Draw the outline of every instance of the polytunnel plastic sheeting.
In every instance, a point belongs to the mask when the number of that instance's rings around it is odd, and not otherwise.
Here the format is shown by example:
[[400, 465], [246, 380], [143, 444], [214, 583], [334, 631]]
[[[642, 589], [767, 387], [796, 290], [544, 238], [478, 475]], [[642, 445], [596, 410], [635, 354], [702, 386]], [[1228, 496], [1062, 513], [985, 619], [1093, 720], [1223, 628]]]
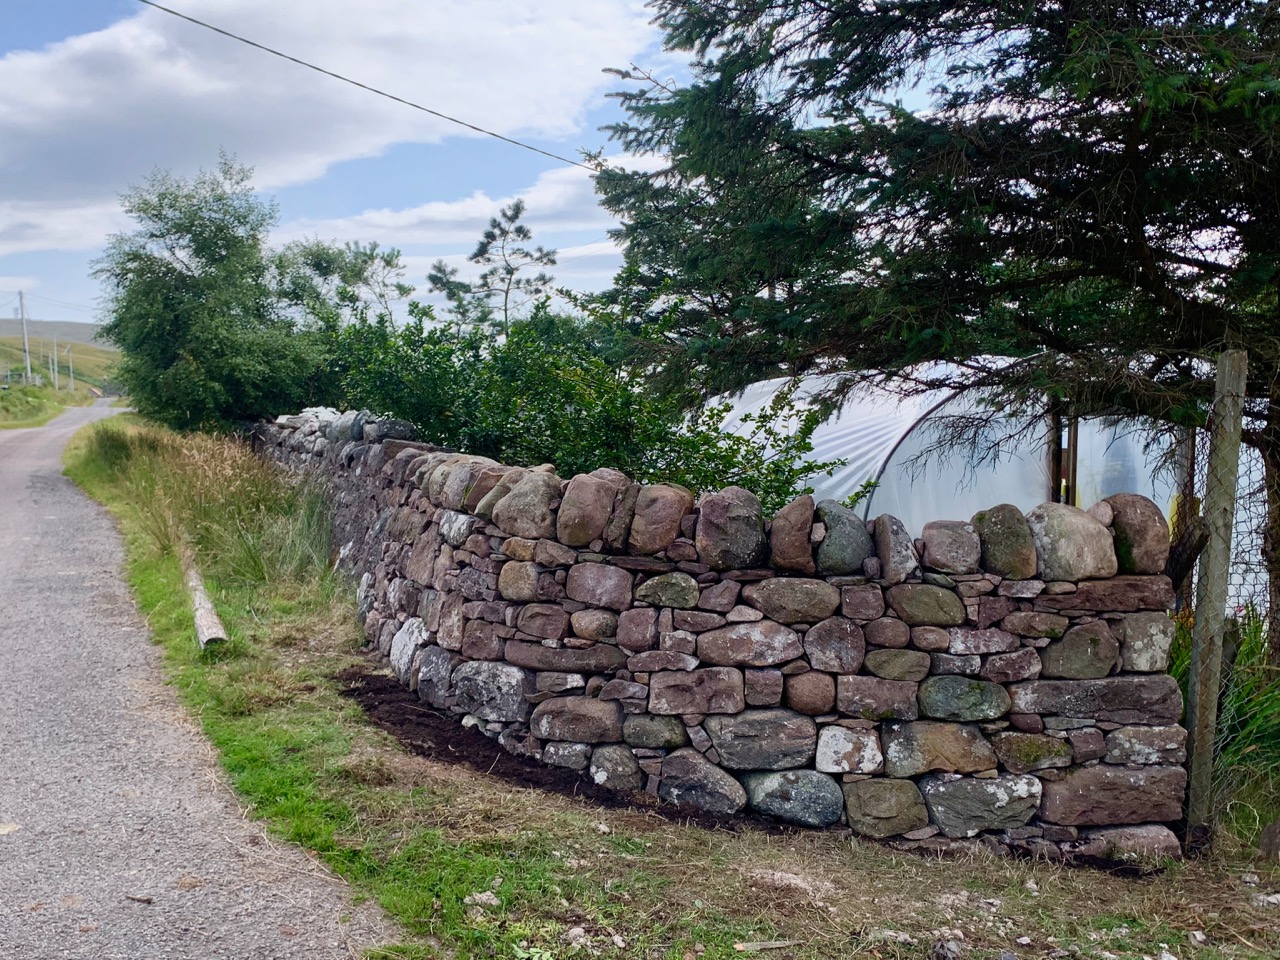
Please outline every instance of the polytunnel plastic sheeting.
[[[815, 462], [848, 461], [828, 475], [811, 476], [806, 482], [813, 487], [816, 501], [828, 498], [841, 500], [856, 492], [866, 480], [875, 479], [899, 442], [910, 433], [932, 407], [945, 400], [949, 393], [940, 391], [917, 397], [903, 398], [882, 389], [864, 386], [829, 419], [818, 426], [811, 438], [813, 449], [806, 458]], [[764, 412], [779, 390], [791, 382], [787, 377], [752, 383], [739, 397], [729, 400], [733, 407], [723, 423], [724, 430], [741, 435], [750, 435], [755, 424], [744, 422], [744, 416]], [[809, 407], [811, 398], [827, 385], [826, 377], [805, 378], [795, 395], [795, 405], [802, 409]]]
[[[899, 518], [911, 534], [917, 537], [930, 520], [969, 520], [975, 513], [1002, 503], [1011, 503], [1025, 512], [1048, 499], [1051, 485], [1044, 428], [1020, 429], [1007, 421], [995, 421], [975, 448], [965, 445], [948, 449], [938, 443], [947, 417], [975, 410], [974, 404], [961, 395], [930, 411], [892, 452], [875, 489], [863, 506], [867, 518], [887, 513]], [[1003, 444], [998, 457], [984, 459], [983, 452], [1010, 435], [1015, 439]]]
[[[898, 517], [913, 535], [918, 535], [926, 522], [938, 519], [969, 519], [976, 511], [1010, 502], [1025, 512], [1053, 496], [1045, 431], [1030, 430], [1015, 444], [1005, 444], [998, 458], [986, 460], [964, 447], [937, 449], [938, 431], [947, 416], [975, 410], [975, 401], [966, 395], [942, 390], [905, 398], [882, 388], [861, 387], [830, 419], [818, 426], [812, 437], [814, 461], [847, 460], [831, 474], [807, 478], [816, 498], [841, 500], [857, 492], [868, 479], [880, 484], [858, 508], [866, 518], [888, 513]], [[1077, 502], [1085, 507], [1116, 492], [1137, 492], [1152, 498], [1169, 516], [1173, 491], [1168, 479], [1154, 469], [1156, 455], [1146, 452], [1141, 435], [1125, 424], [1109, 425], [1100, 420], [1085, 420], [1078, 425]], [[754, 425], [742, 422], [744, 415], [763, 412], [788, 379], [780, 378], [754, 383], [735, 401], [724, 425], [729, 431], [748, 436]], [[823, 377], [805, 378], [795, 397], [799, 408], [829, 383]], [[1007, 422], [993, 422], [987, 447], [1011, 432]]]
[[1078, 432], [1076, 478], [1077, 503], [1085, 508], [1108, 496], [1123, 492], [1137, 493], [1149, 498], [1158, 505], [1167, 517], [1171, 517], [1176, 491], [1170, 472], [1158, 469], [1162, 450], [1158, 448], [1149, 449], [1144, 435], [1126, 423], [1112, 424], [1096, 419], [1081, 421]]

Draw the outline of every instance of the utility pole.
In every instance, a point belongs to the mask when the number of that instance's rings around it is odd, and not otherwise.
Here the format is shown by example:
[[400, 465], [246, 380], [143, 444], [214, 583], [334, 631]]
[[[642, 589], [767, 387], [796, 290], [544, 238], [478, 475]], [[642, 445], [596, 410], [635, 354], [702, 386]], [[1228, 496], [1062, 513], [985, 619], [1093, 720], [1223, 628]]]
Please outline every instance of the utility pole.
[[1213, 776], [1218, 705], [1222, 681], [1223, 640], [1231, 558], [1231, 549], [1247, 369], [1247, 351], [1234, 349], [1219, 354], [1212, 415], [1203, 516], [1210, 536], [1201, 560], [1197, 584], [1188, 690], [1187, 725], [1189, 732], [1189, 786], [1187, 812], [1189, 849], [1204, 848], [1210, 841], [1213, 819]]
[[73, 393], [75, 389], [74, 372], [73, 343], [66, 347], [69, 364], [69, 376], [70, 380], [69, 391]]
[[26, 371], [24, 383], [29, 384], [32, 377], [29, 345], [25, 307], [24, 293], [20, 290], [18, 295], [19, 299], [19, 314], [22, 322], [24, 354]]
[[53, 347], [51, 357], [51, 362], [53, 381], [55, 392], [59, 389], [59, 379], [58, 348], [56, 334], [53, 337]]

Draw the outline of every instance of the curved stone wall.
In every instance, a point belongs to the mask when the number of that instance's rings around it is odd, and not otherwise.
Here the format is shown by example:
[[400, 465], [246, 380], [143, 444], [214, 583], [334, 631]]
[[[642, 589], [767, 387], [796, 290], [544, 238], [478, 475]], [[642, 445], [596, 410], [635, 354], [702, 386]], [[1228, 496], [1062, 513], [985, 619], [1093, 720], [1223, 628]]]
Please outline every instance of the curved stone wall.
[[1046, 503], [1025, 516], [1011, 505], [998, 505], [966, 521], [934, 521], [915, 539], [890, 515], [868, 524], [835, 502], [800, 497], [767, 522], [754, 495], [735, 486], [698, 499], [674, 484], [639, 485], [609, 468], [563, 480], [548, 467], [515, 468], [410, 442], [406, 425], [322, 411], [282, 419], [258, 432], [264, 451], [285, 465], [324, 476], [332, 494], [342, 560], [361, 578], [357, 603], [368, 639], [421, 699], [478, 727], [510, 751], [581, 772], [599, 784], [725, 815], [748, 809], [813, 828], [844, 824], [860, 834], [929, 846], [975, 835], [1049, 856], [1137, 851], [1177, 855], [1177, 840], [1163, 824], [1180, 819], [1185, 783], [1181, 693], [1167, 671], [1173, 635], [1166, 522], [1152, 502], [1135, 495], [1116, 495], [1088, 510]]

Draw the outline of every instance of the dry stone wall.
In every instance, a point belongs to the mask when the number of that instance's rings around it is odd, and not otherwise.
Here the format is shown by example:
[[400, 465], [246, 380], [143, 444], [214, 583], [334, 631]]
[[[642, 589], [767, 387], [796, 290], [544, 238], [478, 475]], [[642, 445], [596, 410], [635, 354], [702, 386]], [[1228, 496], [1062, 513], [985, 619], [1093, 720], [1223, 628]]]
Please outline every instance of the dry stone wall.
[[965, 521], [933, 521], [916, 540], [890, 515], [866, 523], [838, 503], [801, 496], [767, 522], [756, 496], [736, 486], [700, 497], [670, 484], [639, 485], [611, 468], [562, 480], [550, 467], [520, 468], [411, 442], [407, 425], [313, 410], [261, 428], [262, 449], [284, 465], [318, 473], [331, 488], [342, 560], [359, 576], [358, 609], [369, 641], [422, 700], [495, 738], [509, 751], [579, 771], [600, 785], [724, 815], [750, 810], [814, 829], [842, 824], [862, 835], [929, 847], [976, 837], [1048, 856], [1137, 852], [1177, 855], [1178, 842], [1166, 825], [1180, 819], [1185, 786], [1182, 696], [1167, 669], [1172, 639], [1167, 524], [1155, 504], [1137, 495], [1114, 495], [1088, 510], [1046, 503], [1024, 515], [1012, 505], [998, 505]]

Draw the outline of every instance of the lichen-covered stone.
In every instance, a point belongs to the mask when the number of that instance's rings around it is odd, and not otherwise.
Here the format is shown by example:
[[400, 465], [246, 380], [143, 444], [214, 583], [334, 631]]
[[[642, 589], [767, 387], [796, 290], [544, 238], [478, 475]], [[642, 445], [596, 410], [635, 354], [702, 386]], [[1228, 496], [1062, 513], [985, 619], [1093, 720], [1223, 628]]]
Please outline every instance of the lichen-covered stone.
[[862, 665], [865, 654], [865, 642], [863, 632], [853, 621], [838, 616], [829, 618], [812, 626], [803, 636], [803, 649], [812, 667], [817, 670], [838, 674], [855, 674]]
[[573, 613], [570, 618], [572, 631], [576, 636], [586, 639], [597, 641], [615, 637], [617, 632], [618, 615], [611, 611], [600, 609], [587, 609]]
[[[408, 683], [412, 674], [415, 657], [419, 649], [426, 641], [426, 631], [423, 621], [419, 618], [409, 618], [395, 634], [391, 643], [389, 658], [393, 670], [402, 683]], [[416, 686], [416, 675], [414, 679]]]
[[942, 587], [926, 584], [900, 584], [890, 588], [886, 595], [889, 604], [901, 620], [910, 626], [926, 625], [943, 627], [958, 626], [965, 622], [965, 607], [957, 594]]
[[759, 610], [767, 617], [782, 623], [814, 623], [833, 615], [840, 605], [841, 596], [838, 588], [822, 580], [798, 578], [774, 578], [745, 586], [741, 596], [746, 603]]
[[1167, 576], [1119, 576], [1106, 580], [1085, 581], [1079, 584], [1076, 591], [1057, 595], [1046, 594], [1037, 598], [1037, 605], [1053, 610], [1083, 610], [1099, 612], [1126, 613], [1143, 610], [1154, 611], [1167, 611], [1173, 604], [1174, 596], [1171, 582]]
[[631, 574], [621, 568], [599, 563], [577, 563], [569, 569], [565, 585], [566, 594], [571, 599], [593, 606], [622, 611], [631, 608], [633, 580]]
[[1039, 652], [1042, 663], [1041, 676], [1048, 678], [1087, 679], [1097, 679], [1109, 676], [1119, 659], [1119, 645], [1105, 621], [1095, 621], [1068, 629], [1062, 639], [1053, 642]]
[[1108, 722], [1166, 724], [1176, 723], [1182, 714], [1183, 700], [1177, 681], [1167, 675], [1150, 676], [1122, 676], [1093, 680], [1036, 680], [1013, 684], [1008, 688], [1012, 701], [1012, 712], [1053, 716], [1084, 718]]
[[865, 561], [876, 553], [875, 545], [862, 520], [854, 512], [827, 498], [817, 503], [815, 510], [818, 520], [825, 525], [825, 536], [818, 546], [816, 558], [817, 572], [821, 576], [861, 575]]
[[921, 683], [918, 696], [921, 713], [928, 718], [962, 722], [998, 719], [1010, 710], [1010, 697], [1002, 685], [961, 676], [940, 676], [927, 679]]
[[882, 514], [874, 521], [876, 549], [881, 569], [881, 577], [888, 586], [900, 584], [919, 569], [919, 561], [912, 538], [900, 520], [888, 514]]
[[919, 651], [904, 649], [878, 649], [867, 653], [864, 665], [868, 672], [878, 677], [891, 680], [920, 681], [929, 674], [931, 663], [929, 654]]
[[1108, 860], [1143, 860], [1182, 859], [1182, 849], [1177, 837], [1169, 828], [1159, 824], [1142, 824], [1130, 826], [1106, 827], [1084, 831], [1080, 839], [1073, 845], [1072, 853], [1077, 856], [1088, 856]]
[[447, 478], [441, 490], [439, 502], [442, 507], [453, 511], [461, 510], [469, 495], [476, 485], [480, 477], [493, 468], [500, 466], [496, 461], [483, 457], [467, 457], [448, 470]]
[[587, 769], [592, 753], [592, 748], [590, 744], [555, 742], [550, 742], [544, 746], [542, 754], [542, 761], [549, 765], [581, 771]]
[[488, 721], [514, 722], [527, 720], [530, 707], [525, 697], [534, 692], [534, 679], [529, 671], [504, 663], [484, 661], [473, 661], [461, 665], [454, 671], [452, 681], [459, 709]]
[[1119, 574], [1163, 574], [1168, 558], [1171, 544], [1168, 524], [1158, 506], [1148, 498], [1132, 493], [1119, 493], [1105, 499], [1112, 511], [1112, 527]]
[[893, 719], [914, 720], [919, 712], [917, 697], [919, 683], [887, 680], [873, 677], [855, 676], [839, 676], [837, 680], [837, 708], [843, 714], [861, 719], [877, 721]]
[[920, 788], [929, 812], [930, 819], [948, 838], [971, 837], [984, 830], [1008, 829], [1026, 825], [1035, 814], [1041, 799], [1041, 783], [1036, 777], [1029, 775], [1003, 775], [993, 779], [962, 778], [955, 781], [931, 774], [920, 781]]
[[1113, 629], [1119, 640], [1122, 669], [1127, 671], [1156, 673], [1165, 671], [1169, 668], [1170, 655], [1175, 636], [1174, 622], [1165, 614], [1158, 612], [1133, 612], [1112, 623]]
[[1017, 651], [997, 654], [987, 657], [978, 673], [983, 679], [1002, 684], [1038, 678], [1041, 672], [1042, 663], [1038, 652], [1031, 648], [1024, 648]]
[[780, 770], [803, 766], [813, 761], [817, 740], [817, 730], [813, 720], [792, 711], [783, 709], [745, 710], [737, 715], [719, 715], [708, 717], [704, 726], [719, 755], [721, 765], [729, 769], [752, 770]]
[[617, 703], [598, 700], [587, 697], [560, 697], [545, 701], [537, 706], [530, 721], [530, 730], [539, 739], [591, 743], [617, 742], [623, 740], [622, 715]]
[[743, 779], [750, 807], [758, 812], [805, 827], [820, 828], [832, 825], [840, 818], [844, 807], [844, 797], [840, 788], [832, 778], [815, 770], [790, 770], [785, 772], [761, 773], [748, 773]]
[[1013, 773], [1029, 773], [1040, 769], [1070, 766], [1073, 760], [1073, 748], [1067, 740], [1046, 735], [1024, 732], [1011, 731], [994, 734], [990, 740], [1002, 767]]
[[656, 607], [665, 607], [681, 609], [691, 609], [697, 605], [700, 593], [699, 585], [694, 578], [683, 572], [673, 572], [651, 578], [637, 588], [636, 599], [649, 603]]
[[663, 759], [658, 794], [660, 798], [670, 803], [686, 805], [714, 814], [729, 815], [739, 812], [747, 804], [747, 796], [741, 784], [728, 773], [706, 760], [702, 755], [692, 748], [683, 748], [672, 753]]
[[644, 777], [634, 753], [629, 747], [621, 744], [609, 744], [596, 747], [592, 753], [589, 768], [589, 775], [593, 783], [624, 795], [639, 793], [644, 788]]
[[680, 534], [680, 522], [693, 507], [693, 494], [685, 488], [674, 484], [657, 484], [640, 487], [635, 503], [628, 542], [631, 551], [638, 554], [654, 554], [666, 549]]
[[730, 714], [739, 712], [746, 707], [742, 671], [727, 667], [710, 667], [686, 671], [657, 672], [650, 676], [649, 712], [659, 715], [712, 714]]
[[968, 627], [959, 627], [950, 629], [950, 643], [947, 651], [955, 655], [987, 654], [1011, 652], [1020, 649], [1021, 645], [1019, 638], [998, 628], [979, 629]]
[[675, 716], [666, 716], [647, 714], [632, 714], [625, 718], [623, 726], [623, 737], [626, 743], [633, 747], [652, 749], [674, 750], [688, 744], [688, 736], [684, 724]]
[[1001, 504], [975, 514], [971, 521], [979, 536], [981, 548], [980, 567], [985, 571], [1007, 579], [1026, 580], [1035, 577], [1038, 563], [1035, 542], [1026, 518], [1018, 508], [1011, 504]]
[[1177, 821], [1182, 817], [1182, 804], [1186, 786], [1186, 771], [1180, 767], [1155, 766], [1135, 768], [1104, 765], [1074, 769], [1060, 780], [1045, 783], [1043, 804], [1040, 813], [1041, 819], [1057, 824], [1098, 826]]
[[[934, 652], [929, 654], [931, 662], [931, 674], [939, 675], [978, 676], [983, 667], [982, 657], [976, 655], [957, 655], [941, 652]], [[1039, 657], [1035, 656], [1037, 671], [1039, 668]]]
[[498, 590], [503, 599], [519, 602], [528, 602], [537, 599], [537, 585], [540, 569], [535, 563], [529, 562], [509, 561], [502, 566], [498, 578]]
[[806, 494], [797, 498], [777, 512], [772, 521], [769, 536], [771, 566], [778, 569], [810, 574], [816, 573], [811, 536], [815, 507], [813, 496]]
[[452, 679], [453, 671], [462, 661], [458, 655], [437, 646], [431, 646], [424, 649], [419, 660], [419, 669], [417, 690], [420, 700], [438, 708], [445, 708], [449, 703], [453, 694]]
[[881, 772], [884, 760], [879, 737], [875, 729], [849, 728], [837, 725], [827, 725], [819, 730], [815, 761], [815, 768], [826, 773], [876, 774]]
[[553, 474], [531, 471], [527, 471], [514, 486], [493, 508], [493, 522], [508, 535], [532, 539], [553, 537], [555, 533], [554, 518], [551, 504], [560, 499], [560, 479]]
[[1114, 577], [1117, 571], [1117, 562], [1110, 531], [1084, 510], [1062, 503], [1043, 503], [1028, 513], [1027, 518], [1035, 543], [1038, 560], [1038, 573], [1042, 579], [1052, 581], [1076, 581], [1088, 579]]
[[697, 642], [697, 654], [704, 663], [731, 666], [741, 665], [761, 667], [784, 663], [800, 656], [804, 652], [798, 633], [769, 619], [755, 622], [736, 623], [699, 635]]
[[1125, 726], [1108, 733], [1105, 740], [1106, 750], [1105, 758], [1108, 763], [1148, 765], [1163, 764], [1182, 764], [1186, 762], [1187, 730], [1178, 725], [1159, 726]]
[[928, 810], [916, 784], [909, 780], [887, 779], [870, 779], [843, 784], [843, 789], [849, 826], [858, 833], [876, 839], [888, 838], [923, 828], [929, 824]]
[[948, 574], [964, 575], [976, 573], [979, 568], [981, 543], [973, 524], [961, 521], [934, 521], [925, 524], [922, 534], [924, 545], [923, 563], [926, 568]]
[[609, 673], [620, 669], [625, 665], [627, 657], [626, 652], [608, 644], [596, 644], [584, 649], [552, 648], [538, 644], [515, 640], [508, 640], [504, 648], [504, 660], [515, 665], [539, 671], [553, 671], [569, 673]]
[[995, 769], [997, 760], [991, 746], [976, 726], [930, 721], [883, 724], [881, 738], [887, 776], [900, 778], [913, 777], [932, 771], [970, 773]]
[[619, 615], [616, 639], [617, 645], [625, 650], [633, 652], [641, 652], [654, 649], [658, 643], [657, 623], [660, 611], [653, 608], [635, 608], [624, 611]]
[[779, 706], [782, 702], [785, 677], [779, 669], [747, 669], [743, 671], [746, 703], [750, 706], [765, 707]]
[[1018, 611], [1006, 615], [1000, 622], [1000, 628], [1007, 632], [1022, 637], [1060, 639], [1069, 625], [1069, 619], [1055, 614], [1030, 611]]
[[699, 502], [699, 514], [695, 542], [701, 561], [716, 570], [726, 570], [755, 567], [764, 562], [768, 554], [768, 542], [764, 533], [763, 512], [759, 497], [742, 487], [730, 486], [718, 492], [704, 495]]

